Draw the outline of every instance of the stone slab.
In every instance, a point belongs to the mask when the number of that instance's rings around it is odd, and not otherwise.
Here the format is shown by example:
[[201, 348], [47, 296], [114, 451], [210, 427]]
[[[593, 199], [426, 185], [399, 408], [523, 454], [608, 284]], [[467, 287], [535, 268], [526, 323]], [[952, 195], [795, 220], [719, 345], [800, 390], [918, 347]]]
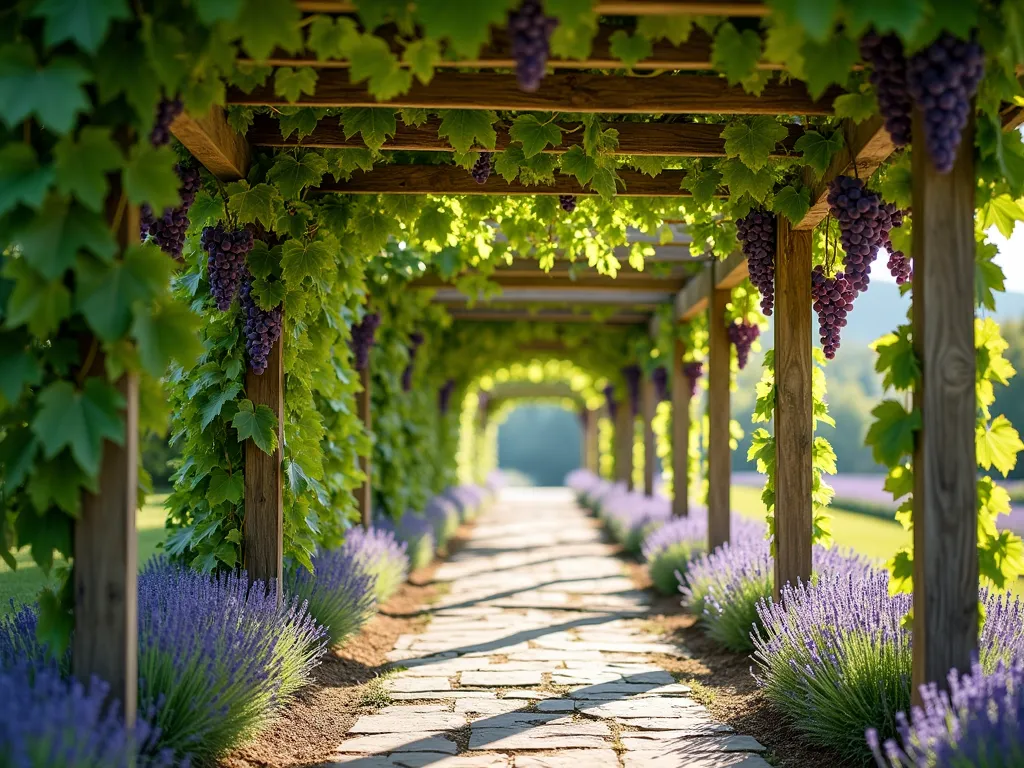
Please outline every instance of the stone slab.
[[413, 728], [419, 730], [432, 732], [454, 730], [461, 728], [466, 724], [466, 718], [462, 715], [447, 712], [427, 713], [403, 712], [394, 711], [387, 714], [366, 715], [358, 718], [354, 725], [349, 729], [349, 734], [406, 733]]
[[493, 697], [487, 698], [464, 698], [456, 700], [454, 710], [458, 714], [476, 713], [482, 716], [495, 715], [525, 709], [530, 703], [521, 700], [501, 699]]
[[575, 749], [567, 752], [548, 755], [516, 755], [516, 768], [619, 768], [620, 763], [616, 752], [611, 749]]
[[543, 672], [536, 670], [486, 670], [484, 671], [471, 671], [463, 672], [459, 680], [460, 686], [477, 687], [518, 687], [539, 685], [543, 684]]
[[457, 751], [457, 745], [452, 741], [437, 733], [407, 731], [403, 733], [393, 733], [364, 735], [345, 740], [337, 747], [336, 752], [345, 753], [380, 754], [394, 752], [429, 752], [455, 755]]
[[624, 768], [690, 768], [771, 768], [770, 764], [758, 755], [747, 753], [732, 753], [683, 755], [670, 753], [664, 754], [640, 751], [640, 752], [624, 752], [623, 759]]
[[652, 698], [643, 698], [623, 699], [607, 701], [595, 700], [591, 703], [584, 700], [579, 700], [578, 709], [589, 715], [602, 718], [616, 718], [620, 719], [660, 717], [680, 717], [697, 708], [704, 709], [694, 701], [680, 697]]
[[474, 725], [471, 731], [469, 746], [469, 750], [533, 750], [603, 748], [610, 746], [606, 737], [611, 734], [606, 728], [602, 731], [594, 727], [604, 725], [599, 723], [574, 722], [568, 725], [543, 725], [530, 728], [515, 727], [501, 728], [479, 728]]
[[388, 681], [388, 689], [393, 693], [408, 693], [428, 691], [451, 691], [451, 681], [446, 677], [411, 677], [401, 673]]
[[356, 756], [327, 764], [322, 768], [428, 768], [490, 768], [509, 768], [512, 759], [506, 755], [475, 755], [447, 756], [436, 753], [418, 752], [392, 754], [388, 756]]
[[[574, 698], [581, 699], [621, 699], [633, 697], [671, 697], [686, 696], [692, 693], [692, 689], [688, 685], [674, 684], [661, 686], [650, 684], [633, 684], [612, 682], [593, 685], [572, 691], [569, 695]], [[557, 680], [553, 677], [551, 682], [558, 684]]]
[[551, 699], [537, 702], [534, 709], [539, 712], [571, 712], [575, 710], [576, 704], [572, 699]]
[[627, 751], [649, 751], [679, 754], [713, 754], [739, 752], [762, 752], [766, 749], [752, 737], [745, 735], [732, 734], [721, 736], [695, 736], [684, 731], [646, 731], [639, 733], [623, 733], [620, 738]]

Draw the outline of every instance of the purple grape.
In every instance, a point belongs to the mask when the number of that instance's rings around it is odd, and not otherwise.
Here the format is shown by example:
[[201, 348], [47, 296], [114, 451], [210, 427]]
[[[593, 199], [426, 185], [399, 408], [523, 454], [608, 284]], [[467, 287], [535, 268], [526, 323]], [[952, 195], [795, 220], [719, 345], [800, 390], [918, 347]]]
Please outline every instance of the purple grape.
[[453, 394], [455, 383], [455, 379], [448, 379], [438, 391], [438, 406], [442, 415], [446, 415], [449, 410], [451, 394]]
[[478, 184], [482, 184], [486, 183], [491, 173], [492, 167], [492, 153], [488, 152], [481, 152], [471, 171], [473, 178]]
[[201, 245], [208, 254], [208, 277], [211, 293], [220, 311], [227, 311], [230, 307], [239, 287], [245, 268], [245, 258], [253, 246], [253, 232], [246, 228], [233, 231], [226, 230], [222, 222], [213, 227], [205, 227], [201, 235]]
[[812, 295], [814, 308], [818, 316], [820, 339], [826, 359], [833, 359], [839, 347], [840, 341], [840, 329], [846, 325], [846, 315], [852, 307], [855, 293], [844, 272], [840, 272], [833, 277], [826, 277], [822, 265], [817, 265], [812, 272]]
[[353, 325], [351, 329], [351, 344], [354, 354], [355, 370], [364, 370], [368, 364], [370, 351], [374, 343], [375, 332], [380, 323], [380, 315], [374, 312], [366, 314], [360, 322]]
[[639, 414], [640, 381], [642, 374], [641, 368], [636, 364], [623, 367], [621, 371], [625, 382], [630, 403], [631, 411], [634, 417]]
[[245, 315], [244, 331], [246, 339], [246, 349], [249, 361], [249, 368], [255, 374], [260, 375], [265, 372], [270, 352], [281, 336], [283, 316], [283, 306], [280, 304], [269, 311], [262, 309], [251, 295], [252, 277], [247, 268], [243, 267], [240, 291], [240, 302]]
[[882, 36], [871, 31], [863, 37], [860, 45], [861, 57], [872, 66], [870, 81], [874, 87], [885, 126], [895, 146], [902, 147], [910, 143], [912, 103], [907, 85], [907, 63], [900, 38], [893, 34]]
[[968, 121], [972, 100], [984, 75], [984, 52], [976, 42], [963, 40], [944, 32], [939, 39], [910, 58], [907, 67], [907, 88], [914, 102], [922, 111], [924, 119], [925, 144], [934, 166], [939, 173], [947, 173], [952, 170], [962, 137], [962, 132]]
[[[890, 255], [888, 260], [887, 267], [898, 284], [902, 285], [912, 280], [912, 270], [909, 257], [902, 251], [894, 249], [888, 232], [883, 240], [883, 246]], [[887, 203], [886, 209], [890, 216], [891, 228], [899, 228], [902, 224], [905, 213], [896, 208], [895, 204]]]
[[776, 221], [774, 215], [766, 211], [754, 209], [736, 222], [737, 232], [743, 253], [746, 254], [750, 281], [761, 294], [761, 310], [767, 317], [772, 314], [774, 303], [774, 272], [776, 249]]
[[662, 402], [669, 399], [668, 382], [668, 370], [663, 366], [658, 366], [652, 372], [651, 377], [657, 401]]
[[738, 366], [740, 370], [744, 369], [748, 361], [750, 349], [753, 343], [760, 336], [760, 328], [746, 320], [736, 320], [727, 328], [729, 340], [736, 347]]
[[178, 207], [165, 209], [160, 219], [155, 218], [151, 208], [147, 205], [142, 206], [140, 213], [140, 224], [142, 231], [142, 240], [150, 236], [160, 248], [178, 261], [182, 261], [182, 252], [189, 223], [188, 212], [200, 187], [200, 173], [198, 167], [182, 167], [179, 163], [175, 168], [181, 182], [179, 193], [181, 203]]
[[163, 98], [157, 106], [156, 120], [149, 136], [150, 143], [155, 147], [167, 145], [171, 140], [170, 125], [183, 110], [183, 103], [179, 98], [171, 99]]
[[576, 195], [559, 195], [559, 203], [562, 210], [568, 213], [572, 213], [576, 209], [577, 203]]
[[613, 385], [607, 385], [603, 391], [606, 401], [606, 405], [608, 412], [610, 418], [614, 421], [617, 414], [618, 403], [615, 399], [615, 391]]
[[688, 379], [690, 387], [690, 396], [694, 398], [697, 394], [698, 382], [703, 374], [703, 363], [695, 360], [694, 362], [686, 363], [683, 367], [684, 376]]
[[885, 203], [877, 193], [867, 189], [862, 180], [847, 176], [838, 176], [830, 184], [827, 198], [832, 216], [836, 218], [839, 224], [841, 244], [846, 255], [844, 260], [845, 274], [855, 295], [866, 290], [869, 282], [871, 265], [877, 257], [878, 251], [885, 246], [892, 223], [892, 217], [896, 210], [895, 206]]
[[422, 333], [416, 332], [412, 332], [409, 337], [408, 355], [409, 359], [407, 365], [402, 374], [402, 388], [404, 392], [410, 392], [412, 384], [412, 377], [416, 355], [418, 349], [424, 341], [424, 337]]
[[532, 92], [537, 90], [544, 75], [550, 50], [550, 38], [558, 23], [557, 19], [544, 15], [540, 0], [523, 0], [518, 9], [509, 13], [508, 29], [512, 42], [512, 50], [516, 63], [516, 73], [519, 86], [523, 91]]

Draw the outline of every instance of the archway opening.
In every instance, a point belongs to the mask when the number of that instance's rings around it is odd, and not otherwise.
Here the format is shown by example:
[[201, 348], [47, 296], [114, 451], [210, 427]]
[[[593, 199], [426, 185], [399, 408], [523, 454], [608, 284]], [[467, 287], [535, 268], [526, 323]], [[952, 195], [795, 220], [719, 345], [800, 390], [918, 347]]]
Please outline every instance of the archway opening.
[[516, 405], [498, 429], [497, 442], [497, 466], [515, 484], [542, 486], [561, 486], [568, 473], [582, 465], [583, 437], [579, 414], [557, 404], [524, 402]]

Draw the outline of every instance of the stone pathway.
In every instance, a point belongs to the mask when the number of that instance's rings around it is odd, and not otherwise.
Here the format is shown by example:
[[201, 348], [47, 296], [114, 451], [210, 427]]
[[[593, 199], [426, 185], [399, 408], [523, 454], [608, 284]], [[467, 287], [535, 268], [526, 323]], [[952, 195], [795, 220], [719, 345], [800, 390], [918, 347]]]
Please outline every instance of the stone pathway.
[[609, 547], [563, 489], [506, 489], [498, 503], [480, 519], [467, 546], [438, 568], [435, 578], [448, 585], [447, 595], [432, 608], [432, 620], [422, 634], [401, 636], [389, 658], [404, 669], [388, 681], [393, 705], [359, 718], [339, 744], [332, 768], [676, 768], [768, 768], [758, 742], [714, 721], [707, 710], [688, 696], [690, 690], [657, 665], [657, 654], [684, 655], [685, 651], [641, 630], [648, 607], [648, 596], [635, 588]]

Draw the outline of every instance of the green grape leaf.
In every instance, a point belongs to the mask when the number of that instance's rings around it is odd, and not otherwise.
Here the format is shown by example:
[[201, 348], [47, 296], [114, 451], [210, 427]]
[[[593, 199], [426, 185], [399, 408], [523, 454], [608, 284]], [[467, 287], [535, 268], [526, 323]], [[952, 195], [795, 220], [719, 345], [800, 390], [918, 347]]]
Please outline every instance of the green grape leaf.
[[284, 199], [298, 198], [303, 190], [308, 186], [317, 187], [328, 169], [327, 161], [319, 154], [314, 152], [306, 152], [300, 159], [288, 153], [278, 155], [274, 164], [267, 173], [268, 181], [275, 183]]
[[231, 21], [237, 18], [241, 9], [241, 0], [195, 0], [194, 4], [198, 17], [204, 24], [212, 25], [219, 21]]
[[1001, 194], [990, 199], [982, 208], [981, 215], [983, 229], [995, 226], [1005, 239], [1012, 235], [1017, 221], [1024, 220], [1024, 209], [1019, 201], [1013, 200], [1009, 195]]
[[893, 31], [905, 39], [909, 38], [923, 20], [928, 9], [926, 0], [904, 0], [900, 2], [893, 2], [889, 0], [859, 0], [844, 7], [844, 19], [853, 36], [858, 37], [872, 26], [879, 35]]
[[821, 43], [811, 40], [806, 40], [801, 51], [806, 63], [804, 77], [808, 90], [812, 98], [819, 98], [831, 84], [846, 84], [852, 68], [859, 60], [859, 52], [857, 44], [850, 38], [837, 33], [831, 39]]
[[277, 418], [271, 409], [265, 405], [256, 406], [248, 399], [244, 399], [238, 402], [238, 410], [231, 422], [237, 433], [239, 442], [243, 442], [247, 439], [252, 439], [255, 445], [266, 454], [273, 454], [277, 449]]
[[375, 151], [379, 151], [389, 136], [394, 137], [397, 126], [394, 109], [381, 108], [357, 107], [343, 109], [340, 118], [346, 140], [350, 139], [358, 133], [368, 148]]
[[276, 47], [291, 53], [301, 50], [303, 42], [300, 26], [301, 16], [299, 9], [291, 0], [243, 0], [243, 7], [241, 13], [237, 15], [233, 31], [241, 36], [242, 47], [254, 60], [265, 61]]
[[222, 469], [218, 467], [213, 470], [209, 477], [209, 484], [206, 495], [207, 502], [212, 506], [226, 502], [237, 505], [242, 499], [244, 491], [244, 480], [241, 473], [228, 474]]
[[40, 392], [37, 399], [39, 408], [31, 425], [32, 431], [39, 438], [45, 458], [52, 459], [66, 446], [76, 462], [88, 476], [96, 476], [99, 471], [104, 438], [123, 446], [125, 441], [124, 424], [120, 411], [125, 407], [125, 400], [115, 388], [99, 377], [91, 377], [86, 380], [82, 390], [78, 392], [70, 381], [55, 381]]
[[280, 199], [277, 188], [269, 184], [257, 184], [250, 188], [246, 182], [237, 182], [228, 185], [227, 190], [228, 197], [227, 208], [229, 212], [235, 215], [240, 223], [259, 223], [271, 230], [276, 222], [276, 208], [280, 206]]
[[798, 21], [808, 34], [819, 40], [825, 40], [833, 29], [836, 19], [838, 9], [838, 0], [774, 0], [773, 6], [776, 11], [788, 21]]
[[181, 202], [178, 189], [180, 181], [175, 170], [176, 158], [174, 151], [170, 146], [154, 147], [148, 142], [141, 142], [134, 145], [124, 171], [124, 181], [126, 194], [131, 202], [138, 204], [146, 203], [150, 205], [154, 212], [161, 212], [165, 209], [178, 206]]
[[272, 249], [262, 240], [255, 240], [252, 250], [246, 257], [246, 264], [251, 274], [258, 279], [265, 279], [273, 275], [278, 275], [280, 271], [280, 264], [281, 250], [278, 246]]
[[332, 18], [326, 15], [316, 15], [309, 26], [306, 47], [315, 53], [319, 61], [326, 61], [332, 59], [344, 59], [353, 43], [357, 40], [359, 33], [357, 25], [352, 19], [345, 17]]
[[40, 514], [45, 513], [51, 505], [55, 505], [68, 515], [78, 518], [82, 495], [82, 487], [87, 485], [92, 492], [96, 492], [96, 484], [82, 472], [81, 468], [76, 464], [69, 451], [62, 451], [52, 459], [37, 463], [26, 487], [29, 496], [33, 506]]
[[241, 386], [237, 384], [229, 384], [223, 389], [214, 391], [210, 394], [209, 398], [200, 409], [200, 422], [201, 430], [204, 431], [214, 419], [221, 415], [224, 405], [234, 400], [241, 391]]
[[632, 68], [640, 61], [653, 55], [653, 46], [649, 38], [639, 34], [631, 35], [624, 30], [620, 29], [612, 33], [609, 40], [611, 54], [622, 61], [627, 68]]
[[203, 351], [199, 338], [200, 318], [193, 313], [189, 306], [170, 297], [166, 297], [155, 301], [134, 303], [133, 312], [134, 319], [130, 331], [138, 346], [139, 360], [144, 370], [154, 377], [162, 377], [173, 360], [185, 368], [190, 367]]
[[306, 66], [295, 69], [288, 67], [280, 67], [276, 70], [274, 78], [274, 91], [276, 95], [282, 96], [291, 103], [298, 102], [302, 94], [313, 95], [316, 89], [317, 79], [317, 73], [312, 67]]
[[694, 20], [692, 16], [682, 15], [651, 15], [638, 17], [636, 28], [637, 34], [645, 36], [651, 40], [665, 39], [678, 47], [688, 40], [693, 28]]
[[522, 147], [514, 146], [507, 149], [494, 155], [494, 172], [498, 173], [506, 182], [510, 183], [515, 180], [519, 173], [523, 162], [526, 162]]
[[418, 0], [416, 8], [418, 18], [426, 38], [449, 40], [449, 48], [457, 58], [473, 58], [490, 39], [490, 29], [492, 25], [500, 27], [507, 23], [507, 14], [513, 4], [512, 0], [492, 0], [484, 3], [479, 0]]
[[455, 151], [461, 153], [469, 151], [472, 147], [483, 147], [489, 150], [494, 150], [496, 142], [496, 132], [492, 124], [498, 119], [494, 111], [487, 110], [446, 110], [443, 114], [442, 120], [438, 130], [439, 137], [447, 137]]
[[72, 266], [79, 251], [86, 250], [105, 261], [110, 261], [117, 251], [117, 244], [102, 216], [87, 210], [56, 195], [51, 195], [42, 208], [16, 235], [26, 261], [45, 278], [56, 279]]
[[731, 198], [735, 200], [745, 194], [749, 194], [755, 201], [763, 201], [771, 190], [774, 182], [770, 167], [766, 166], [756, 172], [750, 169], [738, 159], [731, 159], [720, 163], [719, 167], [723, 183], [728, 186]]
[[428, 110], [419, 108], [404, 108], [399, 111], [403, 124], [414, 127], [420, 126], [426, 123], [430, 115]]
[[38, 361], [26, 347], [27, 337], [21, 332], [12, 333], [0, 332], [0, 357], [5, 363], [0, 368], [0, 406], [14, 404], [18, 399], [26, 386], [37, 386], [41, 382], [42, 372]]
[[408, 44], [402, 54], [402, 60], [412, 74], [424, 85], [428, 84], [433, 78], [435, 65], [441, 58], [440, 46], [435, 40], [419, 39]]
[[686, 174], [680, 188], [690, 191], [695, 201], [702, 206], [711, 202], [722, 183], [723, 178], [721, 173], [713, 168], [705, 168], [697, 170], [696, 168]]
[[711, 64], [718, 71], [723, 73], [730, 84], [735, 85], [748, 78], [754, 73], [762, 52], [762, 43], [760, 35], [754, 30], [747, 29], [740, 33], [732, 23], [724, 22], [718, 29], [712, 45], [711, 56]]
[[827, 169], [834, 155], [843, 148], [844, 142], [842, 132], [837, 129], [828, 138], [816, 131], [805, 132], [794, 144], [794, 149], [802, 154], [803, 161], [814, 170], [816, 177], [820, 178]]
[[617, 185], [622, 182], [614, 168], [601, 165], [596, 168], [591, 181], [591, 186], [601, 197], [606, 199], [614, 196], [617, 190]]
[[510, 128], [510, 138], [521, 143], [524, 156], [528, 158], [541, 152], [548, 146], [556, 147], [560, 145], [562, 140], [562, 129], [553, 122], [542, 122], [535, 116], [531, 114], [524, 114], [516, 117]]
[[810, 191], [804, 187], [797, 188], [793, 185], [787, 185], [775, 193], [772, 205], [772, 211], [787, 218], [794, 225], [799, 224], [810, 208]]
[[12, 210], [20, 203], [33, 208], [39, 208], [43, 201], [54, 176], [54, 168], [40, 165], [34, 148], [27, 144], [19, 143], [9, 143], [0, 150], [0, 216]]
[[78, 0], [43, 0], [32, 10], [32, 16], [46, 18], [44, 37], [46, 45], [52, 48], [65, 41], [70, 40], [89, 53], [95, 53], [105, 37], [112, 21], [128, 19], [130, 15], [126, 0], [91, 0], [83, 3]]
[[899, 464], [890, 469], [886, 477], [884, 484], [884, 490], [892, 494], [894, 501], [913, 493], [914, 476], [912, 467], [908, 464]]
[[758, 116], [745, 120], [735, 120], [725, 127], [721, 135], [725, 140], [725, 150], [727, 157], [738, 157], [749, 168], [756, 171], [767, 165], [770, 154], [780, 141], [788, 135], [787, 129], [774, 118], [767, 116]]
[[908, 412], [901, 403], [895, 400], [888, 399], [883, 401], [870, 412], [876, 418], [869, 428], [864, 441], [872, 447], [872, 455], [878, 463], [888, 466], [896, 465], [906, 456], [912, 454], [914, 435], [921, 426], [921, 414], [916, 409]]
[[307, 278], [319, 280], [326, 271], [330, 269], [333, 263], [332, 255], [326, 243], [322, 241], [314, 241], [307, 244], [293, 239], [285, 242], [282, 247], [281, 267], [283, 276], [287, 283], [298, 283]]
[[35, 116], [41, 124], [59, 134], [67, 133], [73, 127], [76, 115], [88, 108], [89, 102], [83, 85], [91, 79], [88, 71], [74, 61], [59, 57], [52, 59], [46, 67], [39, 67], [34, 51], [27, 43], [13, 43], [0, 48], [0, 120], [12, 129], [30, 116]]
[[75, 299], [78, 310], [82, 312], [95, 334], [104, 341], [113, 343], [129, 330], [132, 317], [132, 307], [135, 302], [156, 298], [169, 283], [176, 263], [155, 246], [135, 245], [126, 252], [123, 260], [105, 266], [82, 259], [78, 266]]
[[900, 391], [909, 391], [921, 377], [921, 369], [913, 349], [910, 335], [911, 329], [909, 325], [903, 325], [898, 328], [896, 333], [887, 334], [871, 343], [871, 347], [878, 355], [875, 366], [876, 371], [883, 374], [883, 388], [887, 389], [891, 388]]
[[889, 589], [891, 594], [907, 593], [912, 591], [913, 583], [913, 554], [911, 548], [901, 548], [887, 564], [891, 574]]
[[1016, 466], [1018, 453], [1024, 449], [1024, 445], [1018, 432], [1004, 415], [1000, 414], [993, 419], [990, 424], [979, 423], [976, 433], [976, 448], [978, 464], [987, 470], [993, 467], [1005, 477]]
[[581, 185], [587, 184], [594, 176], [598, 167], [596, 159], [587, 155], [581, 146], [575, 145], [560, 157], [559, 166], [562, 172], [573, 175]]
[[86, 207], [98, 213], [102, 212], [105, 200], [109, 190], [107, 175], [121, 167], [124, 161], [121, 150], [111, 137], [109, 128], [85, 125], [76, 139], [69, 135], [62, 138], [53, 149], [57, 189], [64, 194], [73, 195]]
[[269, 311], [277, 307], [283, 302], [285, 295], [285, 287], [283, 282], [279, 280], [275, 281], [269, 281], [261, 279], [254, 279], [252, 286], [252, 294], [255, 298], [258, 306], [265, 311]]
[[10, 260], [4, 270], [4, 276], [13, 279], [15, 284], [8, 299], [5, 322], [6, 327], [13, 328], [25, 325], [31, 334], [40, 339], [46, 339], [57, 329], [63, 319], [69, 315], [71, 310], [71, 294], [61, 280], [47, 280], [22, 259]]
[[633, 168], [651, 177], [655, 177], [663, 171], [669, 159], [664, 157], [654, 156], [630, 156], [627, 163]]
[[350, 64], [349, 75], [352, 82], [368, 81], [367, 85], [369, 92], [381, 101], [386, 101], [408, 90], [412, 83], [412, 72], [401, 67], [398, 58], [391, 51], [387, 42], [380, 38], [370, 34], [363, 34], [354, 39], [349, 46], [349, 54]]
[[545, 0], [544, 5], [545, 11], [550, 15], [558, 18], [559, 22], [550, 39], [551, 56], [557, 58], [584, 59], [589, 58], [592, 48], [592, 42], [598, 28], [595, 4], [590, 0]]

